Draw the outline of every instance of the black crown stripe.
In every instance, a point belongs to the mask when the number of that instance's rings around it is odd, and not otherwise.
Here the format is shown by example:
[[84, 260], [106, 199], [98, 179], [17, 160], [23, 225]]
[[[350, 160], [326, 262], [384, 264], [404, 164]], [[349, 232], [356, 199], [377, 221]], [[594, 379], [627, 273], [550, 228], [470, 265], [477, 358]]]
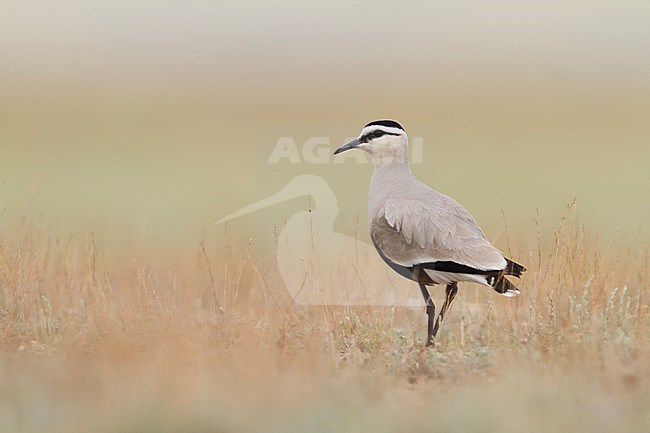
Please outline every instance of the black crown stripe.
[[376, 120], [378, 121], [373, 121], [367, 124], [365, 127], [374, 126], [382, 126], [394, 128], [397, 128], [403, 131], [404, 131], [403, 127], [398, 123], [392, 120]]

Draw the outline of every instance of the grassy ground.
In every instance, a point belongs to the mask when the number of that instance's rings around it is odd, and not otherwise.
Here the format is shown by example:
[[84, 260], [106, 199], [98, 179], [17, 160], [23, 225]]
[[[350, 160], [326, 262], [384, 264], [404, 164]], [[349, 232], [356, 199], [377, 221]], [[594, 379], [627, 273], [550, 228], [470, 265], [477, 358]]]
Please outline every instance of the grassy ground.
[[[650, 320], [648, 316], [650, 112], [648, 2], [557, 2], [556, 7], [530, 2], [441, 2], [381, 7], [374, 1], [319, 5], [296, 2], [2, 2], [0, 27], [0, 432], [443, 432], [650, 432]], [[309, 202], [310, 210], [338, 209], [333, 232], [368, 241], [364, 204], [372, 165], [335, 162], [331, 152], [369, 120], [395, 117], [422, 146], [421, 162], [412, 165], [419, 179], [464, 203], [497, 246], [528, 267], [517, 299], [507, 299], [472, 285], [464, 285], [432, 351], [423, 348], [426, 315], [423, 307], [303, 307], [290, 301], [275, 263], [273, 226], [308, 208], [304, 196], [233, 221], [229, 240], [213, 221], [279, 191], [299, 175], [320, 176], [337, 200]], [[311, 278], [329, 293], [349, 287], [328, 282], [350, 276], [377, 290], [395, 287], [418, 290], [383, 265], [326, 267]], [[297, 156], [271, 163], [275, 148], [287, 138], [294, 143]], [[563, 202], [578, 197], [580, 225], [571, 209], [563, 221]]]
[[199, 240], [194, 256], [159, 251], [139, 252], [101, 249], [91, 232], [83, 239], [74, 238], [44, 224], [24, 220], [8, 226], [0, 245], [0, 432], [222, 432], [417, 431], [545, 432], [549, 431], [636, 432], [650, 428], [650, 320], [648, 309], [648, 245], [603, 247], [576, 224], [571, 210], [552, 237], [540, 233], [538, 245], [513, 245], [514, 257], [521, 257], [529, 269], [521, 283], [522, 295], [514, 300], [485, 293], [473, 304], [461, 293], [453, 308], [454, 314], [441, 330], [435, 349], [423, 348], [424, 308], [358, 307], [303, 307], [290, 304], [274, 269], [260, 259], [212, 248], [209, 241]]

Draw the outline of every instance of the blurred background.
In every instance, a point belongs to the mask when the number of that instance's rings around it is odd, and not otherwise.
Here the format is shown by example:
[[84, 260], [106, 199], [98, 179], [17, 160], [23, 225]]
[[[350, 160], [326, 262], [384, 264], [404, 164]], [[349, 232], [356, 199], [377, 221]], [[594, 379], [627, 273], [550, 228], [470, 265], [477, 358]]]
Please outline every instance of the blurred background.
[[[184, 250], [195, 249], [202, 232], [224, 233], [213, 221], [281, 189], [298, 174], [320, 175], [334, 190], [340, 210], [335, 225], [337, 231], [365, 235], [366, 197], [372, 166], [347, 160], [342, 164], [309, 157], [308, 140], [321, 136], [318, 148], [330, 152], [372, 119], [391, 118], [400, 121], [410, 135], [422, 141], [422, 159], [413, 169], [422, 180], [462, 202], [493, 238], [500, 236], [506, 223], [510, 231], [534, 242], [536, 218], [545, 236], [556, 226], [569, 201], [576, 196], [580, 221], [603, 238], [647, 239], [650, 212], [650, 5], [647, 1], [497, 2], [440, 1], [407, 3], [374, 1], [312, 3], [299, 2], [171, 1], [99, 2], [64, 0], [56, 2], [2, 1], [0, 17], [0, 228], [9, 228], [24, 216], [38, 217], [71, 232], [93, 230], [103, 243]], [[233, 237], [256, 235], [264, 248], [272, 237], [273, 225], [308, 205], [304, 198], [297, 198], [231, 224]], [[268, 163], [275, 148], [293, 141], [298, 156]]]

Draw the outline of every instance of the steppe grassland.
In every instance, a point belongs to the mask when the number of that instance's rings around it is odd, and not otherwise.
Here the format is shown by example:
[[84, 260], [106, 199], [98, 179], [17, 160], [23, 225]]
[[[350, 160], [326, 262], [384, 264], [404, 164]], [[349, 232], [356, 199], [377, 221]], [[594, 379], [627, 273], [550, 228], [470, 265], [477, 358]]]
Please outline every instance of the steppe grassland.
[[152, 250], [142, 253], [102, 249], [91, 231], [81, 240], [49, 224], [25, 217], [3, 233], [0, 248], [1, 403], [0, 424], [2, 431], [387, 431], [641, 431], [650, 425], [650, 322], [648, 318], [648, 245], [599, 245], [598, 239], [577, 224], [572, 204], [552, 237], [539, 233], [537, 245], [519, 245], [509, 238], [507, 248], [529, 268], [519, 285], [524, 294], [513, 301], [479, 290], [474, 302], [460, 294], [451, 320], [443, 326], [434, 350], [423, 348], [424, 309], [380, 307], [304, 307], [293, 304], [272, 264], [252, 255], [250, 245], [232, 245], [226, 250], [216, 249], [209, 234], [197, 240], [194, 255]]

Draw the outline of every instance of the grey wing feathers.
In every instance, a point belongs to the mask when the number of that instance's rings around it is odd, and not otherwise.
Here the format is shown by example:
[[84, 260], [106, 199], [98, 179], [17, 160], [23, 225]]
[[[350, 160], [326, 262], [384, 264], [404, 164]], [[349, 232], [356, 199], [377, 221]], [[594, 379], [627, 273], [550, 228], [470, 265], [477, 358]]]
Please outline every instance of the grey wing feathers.
[[371, 234], [375, 242], [379, 245], [386, 256], [398, 263], [408, 266], [420, 263], [438, 261], [451, 261], [483, 270], [498, 270], [506, 268], [506, 261], [500, 251], [491, 245], [474, 219], [465, 208], [451, 198], [441, 194], [432, 200], [404, 199], [389, 199], [384, 203], [380, 212], [371, 223]]

